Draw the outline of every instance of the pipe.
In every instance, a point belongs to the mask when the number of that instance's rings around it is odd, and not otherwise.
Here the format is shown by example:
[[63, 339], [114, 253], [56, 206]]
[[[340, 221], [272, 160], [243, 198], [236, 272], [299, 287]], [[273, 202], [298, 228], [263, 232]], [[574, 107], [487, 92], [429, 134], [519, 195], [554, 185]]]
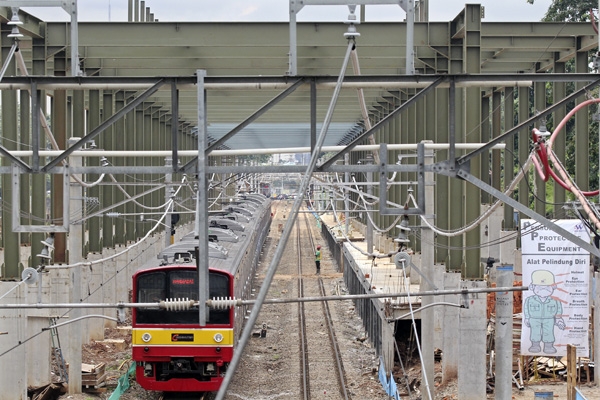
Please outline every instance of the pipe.
[[[39, 90], [146, 90], [155, 83], [72, 83], [41, 83], [37, 85]], [[371, 82], [346, 82], [342, 84], [342, 89], [408, 89], [412, 88], [416, 89], [428, 87], [432, 82], [428, 80], [417, 82], [403, 82], [393, 81]], [[261, 82], [257, 83], [205, 83], [206, 91], [215, 90], [284, 90], [289, 88], [292, 84], [281, 82]], [[533, 81], [489, 81], [483, 80], [481, 81], [458, 81], [455, 87], [528, 87], [532, 86]], [[26, 83], [0, 83], [0, 90], [29, 90], [31, 85]], [[317, 89], [335, 89], [337, 83], [331, 82], [317, 83]], [[178, 90], [196, 90], [196, 84], [182, 83], [177, 85]], [[450, 83], [441, 83], [438, 88], [448, 88]], [[299, 90], [309, 90], [309, 85], [304, 85]]]
[[[529, 290], [529, 286], [511, 286], [509, 287], [497, 287], [462, 289], [453, 289], [435, 290], [414, 292], [382, 293], [359, 294], [353, 295], [340, 295], [316, 297], [286, 298], [266, 299], [261, 302], [264, 304], [277, 304], [300, 303], [330, 301], [338, 301], [403, 297], [415, 296], [420, 297], [426, 296], [459, 295], [482, 293], [483, 294], [489, 293], [506, 292], [525, 291]], [[77, 303], [31, 304], [0, 304], [0, 309], [21, 309], [74, 308], [160, 308], [162, 304], [158, 302], [150, 303], [127, 303], [123, 302], [115, 303], [81, 303]], [[231, 299], [227, 300], [209, 299], [206, 304], [211, 307], [215, 304], [223, 304], [224, 300], [228, 302], [227, 307], [259, 304], [260, 299], [250, 300]], [[195, 301], [194, 306], [199, 305]]]
[[[165, 157], [172, 155], [172, 151], [160, 150], [155, 151], [111, 150], [79, 150], [72, 153], [73, 156], [88, 157]], [[260, 154], [305, 153], [310, 152], [310, 147], [294, 147], [290, 148], [271, 148], [249, 149], [214, 150], [209, 154], [216, 157], [221, 156], [248, 155]], [[416, 150], [418, 144], [387, 144], [388, 151]], [[474, 150], [486, 144], [484, 143], [458, 143], [454, 148], [464, 150]], [[379, 144], [373, 145], [359, 145], [354, 147], [351, 151], [374, 151], [380, 148]], [[440, 150], [445, 150], [449, 148], [450, 144], [440, 143], [425, 144], [425, 149]], [[55, 157], [61, 155], [63, 150], [43, 150], [39, 152], [40, 157]], [[31, 157], [34, 152], [27, 150], [8, 151], [8, 153], [16, 157]], [[321, 150], [324, 152], [331, 152], [340, 151], [346, 148], [346, 146], [323, 146]], [[193, 157], [197, 155], [197, 151], [193, 150], [181, 151], [177, 154], [184, 157]], [[506, 146], [503, 142], [495, 145], [492, 149], [497, 150], [503, 150]]]

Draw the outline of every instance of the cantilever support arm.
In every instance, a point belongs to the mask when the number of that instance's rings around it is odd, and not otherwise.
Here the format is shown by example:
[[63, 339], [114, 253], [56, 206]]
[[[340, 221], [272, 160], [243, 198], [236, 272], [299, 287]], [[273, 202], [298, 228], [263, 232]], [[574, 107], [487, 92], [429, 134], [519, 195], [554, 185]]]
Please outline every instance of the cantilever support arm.
[[86, 143], [97, 136], [125, 115], [143, 102], [157, 91], [165, 84], [165, 80], [161, 78], [158, 82], [148, 89], [134, 100], [126, 105], [120, 110], [89, 133], [89, 134], [82, 138], [72, 146], [61, 153], [61, 155], [55, 158], [42, 168], [42, 171], [46, 173], [61, 162], [67, 158], [70, 154], [79, 149]]
[[[294, 92], [305, 82], [304, 77], [296, 81], [288, 88], [279, 94], [239, 124], [228, 133], [205, 149], [205, 155], [207, 155], [211, 152], [216, 149], [232, 137], [238, 133], [268, 111], [277, 104]], [[188, 172], [192, 171], [197, 162], [197, 159], [192, 159], [180, 169], [180, 172]]]
[[329, 167], [339, 159], [348, 153], [362, 141], [366, 137], [376, 132], [388, 123], [399, 113], [413, 104], [422, 97], [433, 89], [434, 89], [447, 79], [446, 77], [441, 77], [437, 79], [430, 85], [424, 88], [407, 101], [393, 111], [370, 129], [364, 132], [352, 141], [347, 147], [336, 154], [317, 168], [320, 172]]
[[462, 169], [459, 169], [456, 176], [474, 185], [490, 194], [536, 221], [551, 230], [562, 236], [566, 239], [586, 250], [595, 256], [600, 257], [600, 249], [597, 248], [590, 243], [583, 240], [534, 211], [510, 197], [472, 175], [468, 172]]

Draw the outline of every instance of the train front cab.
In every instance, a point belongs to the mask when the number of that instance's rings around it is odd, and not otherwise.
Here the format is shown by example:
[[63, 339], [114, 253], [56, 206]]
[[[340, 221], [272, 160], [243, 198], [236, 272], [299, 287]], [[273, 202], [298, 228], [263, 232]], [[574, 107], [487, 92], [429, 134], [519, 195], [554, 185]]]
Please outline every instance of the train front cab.
[[[198, 307], [185, 310], [173, 311], [162, 309], [134, 309], [132, 321], [132, 357], [136, 364], [136, 381], [147, 390], [182, 392], [206, 392], [218, 390], [233, 355], [234, 333], [233, 326], [234, 316], [232, 308], [224, 310], [210, 310], [207, 326], [200, 327]], [[167, 299], [198, 299], [198, 276], [195, 266], [166, 266], [138, 272], [133, 277], [133, 301], [140, 303], [154, 302]], [[233, 292], [233, 277], [226, 272], [210, 270], [210, 297], [230, 297]]]

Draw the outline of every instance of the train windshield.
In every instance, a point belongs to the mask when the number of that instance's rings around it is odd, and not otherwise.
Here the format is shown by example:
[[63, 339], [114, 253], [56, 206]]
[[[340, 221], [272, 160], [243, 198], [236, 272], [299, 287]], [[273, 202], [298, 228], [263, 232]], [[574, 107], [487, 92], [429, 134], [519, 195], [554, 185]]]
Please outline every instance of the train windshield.
[[[198, 300], [198, 276], [196, 270], [175, 270], [173, 271], [159, 271], [145, 274], [138, 277], [137, 286], [137, 303], [158, 302], [166, 299], [185, 300]], [[159, 309], [137, 309], [136, 323], [141, 324], [186, 324], [197, 325], [199, 321], [199, 312], [197, 306], [188, 310], [178, 311], [170, 311]], [[229, 277], [225, 275], [210, 273], [209, 278], [210, 298], [230, 296], [229, 291]], [[211, 310], [207, 324], [230, 324], [230, 310]]]

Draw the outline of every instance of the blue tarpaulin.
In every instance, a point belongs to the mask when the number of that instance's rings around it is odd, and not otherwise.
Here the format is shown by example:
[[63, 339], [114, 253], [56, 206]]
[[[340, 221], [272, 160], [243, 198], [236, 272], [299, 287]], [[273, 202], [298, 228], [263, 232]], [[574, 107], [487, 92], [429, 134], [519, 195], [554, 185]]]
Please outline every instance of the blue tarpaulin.
[[387, 378], [387, 373], [386, 375], [385, 368], [383, 363], [383, 359], [384, 358], [380, 357], [379, 374], [379, 379], [381, 384], [383, 388], [387, 388], [389, 385]]
[[397, 386], [395, 381], [392, 375], [390, 375], [389, 384], [386, 393], [390, 396], [395, 400], [400, 400], [400, 398], [397, 391]]
[[395, 381], [391, 373], [388, 381], [387, 375], [383, 361], [383, 357], [380, 357], [379, 374], [378, 374], [380, 382], [386, 393], [390, 396], [395, 400], [400, 400], [397, 390], [397, 386]]

